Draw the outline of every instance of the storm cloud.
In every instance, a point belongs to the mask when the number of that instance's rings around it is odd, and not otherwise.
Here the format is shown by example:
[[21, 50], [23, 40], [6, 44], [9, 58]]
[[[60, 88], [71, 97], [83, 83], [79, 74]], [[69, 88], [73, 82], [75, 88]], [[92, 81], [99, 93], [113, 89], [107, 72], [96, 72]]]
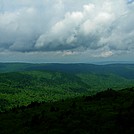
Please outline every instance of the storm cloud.
[[109, 57], [113, 55], [119, 55], [123, 53], [134, 53], [134, 4], [133, 0], [98, 0], [77, 0], [79, 1], [71, 0], [39, 0], [41, 1], [33, 0], [0, 0], [0, 53], [37, 53], [49, 53], [62, 54], [62, 56], [75, 55], [90, 53], [91, 54], [87, 56], [96, 57]]

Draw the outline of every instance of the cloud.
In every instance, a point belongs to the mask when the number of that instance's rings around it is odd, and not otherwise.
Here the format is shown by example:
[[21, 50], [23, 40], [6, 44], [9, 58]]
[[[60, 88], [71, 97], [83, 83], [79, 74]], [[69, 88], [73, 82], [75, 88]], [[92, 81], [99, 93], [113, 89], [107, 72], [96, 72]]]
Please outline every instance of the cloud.
[[109, 51], [101, 53], [101, 56], [104, 57], [108, 57], [113, 55], [113, 52]]
[[130, 3], [134, 2], [134, 0], [128, 0], [128, 3]]
[[[48, 51], [63, 50], [81, 50], [78, 48], [83, 48], [82, 51], [85, 49], [97, 49], [104, 48], [107, 46], [111, 51], [116, 49], [117, 51], [123, 49], [123, 50], [128, 49], [132, 49], [133, 44], [134, 42], [132, 36], [134, 36], [133, 32], [134, 32], [133, 26], [132, 21], [133, 23], [134, 19], [132, 19], [133, 13], [133, 11], [128, 9], [128, 6], [125, 1], [121, 0], [117, 1], [102, 1], [101, 6], [99, 6], [96, 2], [94, 3], [89, 3], [85, 5], [83, 5], [83, 7], [82, 11], [68, 12], [65, 15], [63, 19], [59, 21], [50, 28], [48, 32], [40, 36], [37, 41], [35, 45], [36, 48]], [[116, 7], [120, 5], [120, 9]], [[127, 25], [130, 24], [129, 26]]]
[[86, 0], [82, 1], [78, 0], [76, 5], [76, 1], [68, 0], [53, 0], [51, 1], [47, 0], [43, 0], [39, 1], [33, 0], [25, 1], [27, 0], [15, 0], [11, 2], [10, 0], [1, 1], [0, 14], [0, 52], [6, 51], [11, 52], [25, 52], [29, 53], [38, 52], [38, 53], [43, 52], [63, 52], [62, 56], [74, 55], [82, 52], [83, 53], [88, 50], [94, 52], [98, 51], [97, 56], [103, 57], [107, 57], [115, 55], [125, 51], [130, 52], [134, 51], [134, 8], [133, 1], [121, 0], [99, 0], [101, 1], [93, 0], [90, 1]]

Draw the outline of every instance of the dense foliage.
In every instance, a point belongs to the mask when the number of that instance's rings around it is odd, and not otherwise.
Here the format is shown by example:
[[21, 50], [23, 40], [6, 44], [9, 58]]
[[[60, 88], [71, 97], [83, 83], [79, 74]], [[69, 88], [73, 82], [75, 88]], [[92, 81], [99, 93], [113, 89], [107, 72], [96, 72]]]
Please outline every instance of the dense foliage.
[[105, 65], [77, 64], [40, 64], [6, 63], [1, 63], [0, 66], [0, 134], [28, 134], [64, 134], [68, 133], [73, 134], [103, 134], [107, 133], [112, 134], [134, 134], [134, 128], [132, 124], [134, 124], [134, 64], [121, 64]]
[[123, 90], [117, 91], [110, 89], [97, 93], [96, 95], [90, 96], [77, 97], [72, 99], [63, 100], [55, 102], [48, 102], [40, 103], [34, 102], [26, 107], [15, 108], [10, 111], [0, 114], [0, 129], [1, 134], [27, 134], [25, 133], [32, 134], [69, 134], [67, 133], [74, 134], [134, 134], [134, 125], [133, 127], [134, 121], [134, 88], [129, 88]]
[[93, 94], [99, 91], [101, 91], [110, 87], [110, 88], [117, 89], [121, 89], [126, 87], [130, 87], [134, 86], [134, 80], [132, 79], [127, 79], [123, 77], [116, 75], [112, 74], [108, 74], [102, 75], [94, 73], [67, 73], [59, 72], [37, 71], [20, 71], [22, 72], [17, 72], [1, 73], [0, 76], [0, 111], [4, 111], [12, 108], [15, 107], [24, 105], [25, 106], [35, 101], [41, 102], [44, 101], [48, 102], [51, 101], [55, 101], [67, 98], [72, 98], [78, 96]]

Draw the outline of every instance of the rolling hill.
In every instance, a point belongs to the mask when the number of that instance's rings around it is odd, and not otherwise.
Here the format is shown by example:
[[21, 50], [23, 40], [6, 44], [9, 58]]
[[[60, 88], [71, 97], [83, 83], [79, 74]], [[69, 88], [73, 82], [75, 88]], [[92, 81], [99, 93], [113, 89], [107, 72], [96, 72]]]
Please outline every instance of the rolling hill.
[[97, 92], [105, 90], [109, 88], [115, 89], [117, 90], [125, 88], [129, 88], [134, 87], [134, 64], [120, 64], [104, 65], [82, 64], [39, 64], [17, 63], [1, 63], [0, 66], [0, 111], [4, 111], [19, 106], [26, 106], [35, 101], [40, 102], [44, 102], [42, 101], [48, 102], [52, 101], [52, 102], [64, 99], [78, 97], [76, 96], [91, 95], [97, 93]]
[[86, 64], [79, 63], [77, 64], [60, 64], [56, 63], [50, 64], [42, 64], [18, 63], [0, 63], [0, 71], [1, 73], [6, 72], [12, 72], [29, 71], [35, 70], [40, 71], [53, 71], [58, 72], [75, 73], [93, 73], [104, 74], [108, 74], [112, 73], [126, 78], [133, 79], [134, 79], [134, 64], [110, 64], [104, 65]]
[[0, 66], [0, 134], [23, 134], [27, 133], [32, 134], [38, 133], [39, 134], [64, 134], [68, 133], [75, 134], [108, 134], [106, 133], [113, 134], [134, 134], [134, 128], [132, 124], [134, 124], [134, 64], [114, 64], [104, 65], [82, 64], [39, 64], [17, 63], [1, 63]]

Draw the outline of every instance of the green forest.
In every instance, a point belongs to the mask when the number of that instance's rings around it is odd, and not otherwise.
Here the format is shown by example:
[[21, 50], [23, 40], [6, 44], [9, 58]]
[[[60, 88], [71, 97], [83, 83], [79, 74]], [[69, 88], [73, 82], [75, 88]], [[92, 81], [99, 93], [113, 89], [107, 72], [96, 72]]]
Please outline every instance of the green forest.
[[78, 97], [70, 99], [63, 99], [59, 101], [53, 102], [33, 102], [27, 106], [22, 106], [17, 108], [13, 108], [12, 110], [0, 113], [0, 126], [1, 134], [58, 134], [69, 134], [67, 133], [74, 134], [134, 134], [134, 125], [133, 127], [134, 121], [134, 88], [129, 88], [117, 91], [110, 89], [103, 91], [91, 96], [86, 96]]
[[134, 123], [134, 64], [114, 64], [104, 65], [82, 64], [40, 64], [18, 63], [0, 63], [0, 129], [0, 133], [3, 134], [13, 133], [20, 134], [36, 134], [34, 133], [43, 134], [62, 134], [66, 133], [77, 134], [106, 134], [104, 133], [119, 134], [123, 133], [126, 134], [134, 134], [134, 128], [132, 124]]

